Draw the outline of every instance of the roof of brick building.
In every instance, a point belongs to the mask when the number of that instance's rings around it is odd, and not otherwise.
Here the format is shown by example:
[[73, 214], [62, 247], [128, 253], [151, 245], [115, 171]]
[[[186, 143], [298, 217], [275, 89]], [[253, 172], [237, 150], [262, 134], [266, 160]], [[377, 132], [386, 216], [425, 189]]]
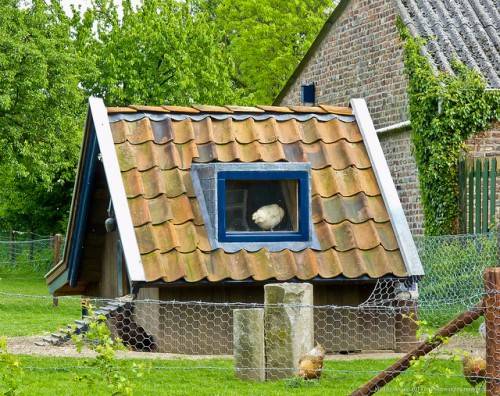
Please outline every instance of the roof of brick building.
[[467, 0], [463, 1], [445, 0], [397, 0], [398, 6], [403, 21], [413, 34], [428, 39], [425, 49], [431, 60], [438, 69], [450, 71], [452, 60], [457, 59], [478, 70], [487, 80], [490, 88], [500, 88], [500, 13], [497, 0]]
[[[477, 70], [484, 76], [490, 88], [500, 89], [500, 13], [497, 0], [397, 0], [393, 3], [402, 20], [406, 24], [413, 35], [425, 38], [427, 42], [424, 51], [433, 66], [439, 70], [452, 71], [451, 62], [456, 59]], [[322, 43], [326, 40], [331, 29], [348, 9], [349, 5], [359, 0], [340, 0], [329, 17], [306, 53], [274, 100], [274, 104], [280, 104], [289, 89], [313, 56]], [[362, 53], [358, 52], [358, 56], [354, 55], [345, 60], [354, 66]], [[356, 33], [360, 35], [367, 35], [369, 31], [360, 26]], [[381, 29], [379, 34], [390, 35], [390, 29]], [[356, 24], [356, 18], [352, 18], [351, 24]]]

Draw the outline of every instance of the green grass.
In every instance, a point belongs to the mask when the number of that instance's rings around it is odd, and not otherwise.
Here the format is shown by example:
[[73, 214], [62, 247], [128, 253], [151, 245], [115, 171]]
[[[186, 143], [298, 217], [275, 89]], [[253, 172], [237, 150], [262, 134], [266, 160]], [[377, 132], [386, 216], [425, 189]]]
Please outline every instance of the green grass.
[[[329, 361], [325, 364], [325, 370], [319, 382], [302, 382], [286, 380], [260, 383], [241, 381], [235, 377], [231, 360], [215, 359], [196, 360], [198, 361], [179, 360], [159, 361], [143, 360], [151, 364], [151, 369], [139, 380], [135, 380], [131, 383], [136, 395], [249, 395], [346, 395], [367, 381], [377, 372], [389, 366], [394, 361], [388, 360]], [[107, 395], [104, 385], [99, 383], [91, 385], [74, 380], [77, 374], [92, 373], [91, 369], [85, 368], [84, 359], [66, 358], [26, 357], [20, 358], [25, 371], [20, 390], [20, 395]], [[467, 394], [473, 393], [472, 389], [460, 375], [460, 363], [441, 360], [433, 362], [435, 372], [444, 371], [445, 367], [452, 369], [454, 376], [446, 379], [445, 375], [429, 377], [429, 384], [435, 384], [444, 389], [436, 390], [434, 395]], [[376, 395], [398, 395], [404, 393], [395, 385], [390, 385]], [[412, 383], [413, 374], [410, 370], [402, 375], [408, 384]], [[129, 360], [119, 362], [125, 366], [133, 363]], [[456, 389], [463, 389], [462, 393]]]
[[59, 327], [64, 327], [80, 317], [80, 298], [59, 298], [59, 307], [54, 307], [45, 282], [42, 275], [34, 273], [0, 273], [0, 336], [20, 336], [41, 334], [56, 331]]

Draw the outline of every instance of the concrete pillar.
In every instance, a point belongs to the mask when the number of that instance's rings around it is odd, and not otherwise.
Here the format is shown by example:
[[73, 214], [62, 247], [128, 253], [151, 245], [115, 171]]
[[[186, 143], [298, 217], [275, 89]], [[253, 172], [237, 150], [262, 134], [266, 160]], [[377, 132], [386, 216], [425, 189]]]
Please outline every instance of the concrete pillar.
[[410, 299], [406, 300], [402, 299], [397, 299], [394, 303], [396, 308], [395, 323], [395, 340], [394, 351], [400, 353], [406, 353], [411, 351], [417, 346], [418, 342], [416, 334], [418, 328], [417, 321], [418, 320], [417, 313], [417, 305], [416, 301]]
[[313, 288], [311, 284], [303, 283], [281, 283], [277, 284], [269, 284], [264, 286], [265, 294], [264, 323], [265, 331], [266, 371], [266, 379], [278, 379], [291, 377], [298, 372], [298, 362], [300, 358], [314, 347], [313, 294]]
[[252, 308], [250, 309], [237, 309], [233, 310], [233, 339], [235, 368], [237, 377], [244, 380], [265, 381], [265, 362], [264, 339], [264, 309], [260, 308]]

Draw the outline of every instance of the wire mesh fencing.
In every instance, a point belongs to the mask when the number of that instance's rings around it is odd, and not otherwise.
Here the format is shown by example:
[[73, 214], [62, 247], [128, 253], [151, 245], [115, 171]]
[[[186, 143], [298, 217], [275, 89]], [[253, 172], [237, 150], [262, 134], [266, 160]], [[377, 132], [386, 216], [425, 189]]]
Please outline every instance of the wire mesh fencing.
[[[118, 355], [124, 358], [146, 358], [154, 355], [153, 369], [177, 373], [198, 372], [219, 378], [220, 386], [265, 381], [282, 383], [283, 388], [276, 393], [286, 393], [295, 387], [306, 386], [296, 378], [316, 379], [317, 393], [348, 394], [359, 388], [359, 395], [378, 390], [383, 394], [464, 394], [481, 392], [499, 381], [500, 367], [495, 366], [500, 359], [500, 319], [496, 279], [484, 280], [484, 269], [497, 265], [497, 233], [465, 236], [423, 237], [416, 240], [426, 275], [416, 286], [413, 279], [382, 279], [364, 284], [359, 299], [335, 296], [346, 291], [335, 284], [326, 287], [331, 296], [326, 299], [318, 285], [312, 285], [312, 300], [302, 300], [293, 296], [278, 303], [267, 301], [264, 290], [254, 296], [254, 302], [241, 302], [223, 295], [183, 292], [183, 301], [166, 298], [147, 299], [143, 294], [116, 299], [84, 298], [78, 296], [60, 297], [56, 306], [39, 273], [29, 275], [10, 272], [0, 277], [0, 336], [7, 336], [10, 352], [24, 355], [73, 357], [80, 356], [75, 350], [71, 335], [88, 333], [93, 323], [104, 323], [112, 338], [120, 339], [126, 350]], [[53, 361], [49, 364], [39, 363], [55, 371], [66, 363]], [[83, 354], [89, 357], [93, 340], [88, 339]], [[406, 361], [399, 360], [408, 352], [413, 352]], [[75, 364], [73, 370], [88, 370]], [[259, 388], [263, 393], [275, 388]], [[30, 360], [33, 373], [38, 370]]]
[[11, 231], [9, 232], [0, 232], [0, 272], [11, 272], [24, 273], [29, 272], [42, 274], [48, 271], [51, 267], [53, 263], [55, 237], [40, 235], [30, 232]]

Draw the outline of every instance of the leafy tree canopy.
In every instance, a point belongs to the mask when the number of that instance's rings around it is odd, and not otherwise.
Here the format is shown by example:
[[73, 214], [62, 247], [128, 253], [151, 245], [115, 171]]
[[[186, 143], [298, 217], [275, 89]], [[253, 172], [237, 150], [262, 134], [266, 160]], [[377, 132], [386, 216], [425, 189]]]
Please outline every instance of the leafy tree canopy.
[[72, 17], [65, 16], [59, 0], [32, 0], [26, 5], [17, 0], [5, 0], [0, 3], [0, 180], [0, 228], [32, 229], [40, 233], [63, 231], [68, 213], [86, 108], [86, 98], [90, 95], [102, 96], [108, 105], [149, 104], [175, 104], [270, 103], [302, 57], [322, 25], [332, 3], [328, 0], [144, 0], [137, 6], [132, 6], [130, 0], [122, 0], [121, 12], [112, 0], [95, 0], [84, 14], [75, 9]]
[[215, 10], [215, 15], [218, 24], [224, 30], [230, 54], [234, 60], [236, 67], [234, 77], [236, 83], [243, 91], [243, 101], [249, 104], [263, 104], [272, 102], [307, 50], [323, 25], [327, 17], [332, 10], [334, 2], [330, 0], [221, 0]]
[[59, 228], [58, 224], [66, 214], [81, 135], [84, 94], [78, 87], [79, 80], [83, 75], [85, 67], [71, 40], [69, 21], [58, 3], [47, 3], [42, 0], [34, 0], [29, 8], [20, 8], [15, 0], [5, 0], [0, 3], [0, 147], [0, 180], [2, 184], [0, 191], [0, 226], [27, 229], [36, 227], [41, 232]]
[[73, 20], [75, 29], [77, 46], [86, 59], [92, 59], [97, 66], [97, 73], [82, 81], [84, 89], [90, 94], [103, 97], [108, 105], [145, 104], [183, 104], [202, 103], [219, 104], [236, 101], [237, 95], [231, 79], [233, 64], [222, 38], [222, 33], [201, 2], [196, 0], [144, 0], [140, 8], [134, 9], [129, 0], [122, 2], [123, 14], [121, 18], [112, 0], [96, 0], [93, 6], [80, 18], [78, 12]]

